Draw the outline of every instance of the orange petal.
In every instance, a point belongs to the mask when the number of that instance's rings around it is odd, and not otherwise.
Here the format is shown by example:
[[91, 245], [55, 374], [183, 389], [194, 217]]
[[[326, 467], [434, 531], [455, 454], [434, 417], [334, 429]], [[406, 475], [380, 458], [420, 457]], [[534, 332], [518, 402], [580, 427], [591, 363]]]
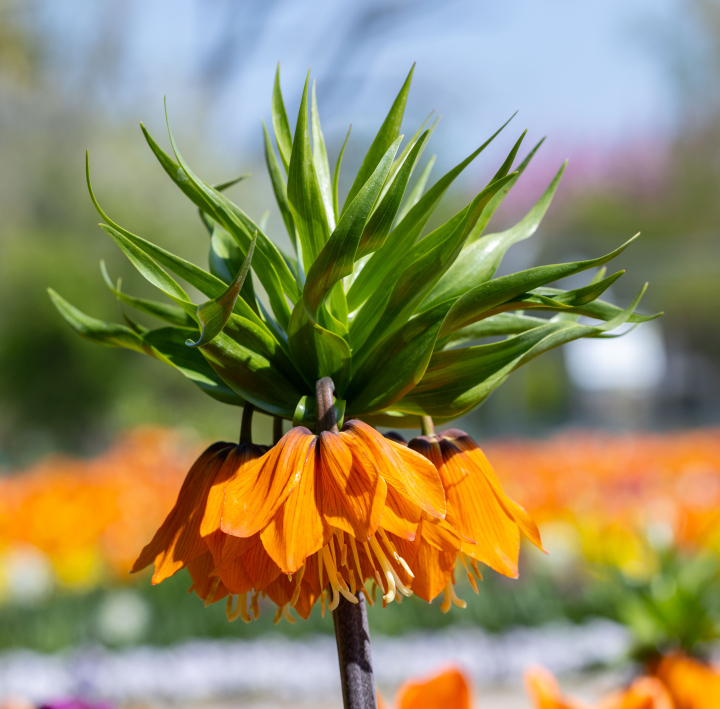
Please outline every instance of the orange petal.
[[416, 559], [412, 568], [415, 576], [411, 587], [414, 593], [425, 601], [430, 602], [442, 592], [446, 586], [454, 567], [456, 556], [455, 552], [444, 552], [431, 545], [423, 538], [420, 542]]
[[212, 556], [209, 552], [207, 552], [192, 561], [188, 562], [187, 567], [193, 581], [193, 585], [190, 590], [195, 592], [199, 597], [208, 603], [215, 603], [228, 595], [228, 590], [219, 578], [212, 575], [214, 564]]
[[480, 468], [493, 489], [500, 502], [505, 508], [508, 514], [513, 517], [523, 533], [535, 546], [544, 551], [537, 525], [524, 508], [509, 497], [504, 491], [494, 470], [483, 452], [474, 440], [465, 433], [457, 429], [452, 429], [441, 434], [449, 437], [452, 433], [452, 441], [459, 448], [470, 455], [476, 464]]
[[394, 488], [388, 485], [385, 506], [381, 517], [380, 526], [387, 531], [411, 541], [415, 538], [418, 524], [422, 515], [422, 510]]
[[463, 541], [454, 528], [445, 520], [438, 520], [431, 518], [424, 518], [420, 529], [420, 533], [423, 539], [437, 550], [455, 554], [461, 550]]
[[215, 569], [213, 574], [219, 576], [224, 586], [228, 589], [230, 593], [237, 594], [244, 593], [252, 590], [254, 584], [247, 572], [241, 558], [237, 558], [225, 563]]
[[[597, 705], [596, 709], [674, 709], [674, 704], [670, 695], [665, 687], [656, 677], [640, 677], [634, 681], [627, 690], [617, 692], [610, 696], [605, 698]], [[687, 705], [693, 708], [702, 709], [702, 704]], [[717, 706], [717, 701], [720, 697], [715, 697], [712, 706]], [[685, 705], [679, 704], [679, 709]], [[709, 703], [705, 706], [710, 707]]]
[[209, 492], [226, 456], [235, 446], [227, 443], [216, 443], [211, 446], [198, 458], [187, 475], [179, 493], [175, 505], [151, 541], [143, 550], [132, 568], [132, 572], [137, 572], [155, 561], [155, 569], [151, 583], [156, 584], [169, 577], [208, 550], [200, 534], [200, 527], [205, 511], [205, 506]]
[[362, 460], [347, 446], [339, 435], [331, 432], [323, 432], [318, 439], [316, 464], [321, 484], [321, 512], [326, 523], [352, 534], [359, 541], [366, 541], [377, 530], [387, 494], [387, 486], [374, 467], [363, 464]]
[[702, 663], [679, 654], [671, 654], [662, 659], [656, 671], [658, 677], [669, 691], [678, 709], [714, 709], [720, 705], [720, 671]]
[[269, 556], [261, 544], [256, 544], [251, 550], [241, 557], [241, 561], [248, 576], [252, 582], [254, 591], [258, 593], [263, 590], [280, 575], [281, 571], [279, 567]]
[[290, 581], [285, 573], [280, 575], [264, 589], [266, 594], [276, 605], [281, 606], [288, 604], [292, 598], [296, 585], [295, 581]]
[[448, 440], [439, 442], [445, 463], [438, 470], [445, 486], [449, 507], [453, 513], [453, 524], [461, 535], [475, 540], [476, 544], [463, 543], [463, 552], [507, 576], [517, 577], [520, 535], [518, 525], [499, 501], [492, 487], [473, 459]]
[[312, 449], [308, 457], [298, 485], [279, 509], [267, 526], [261, 533], [261, 540], [270, 557], [278, 564], [284, 574], [293, 574], [304, 564], [307, 557], [321, 549], [331, 539], [332, 531], [329, 526], [324, 524], [318, 505], [315, 466], [315, 440], [312, 441]]
[[534, 705], [535, 709], [590, 709], [584, 702], [568, 699], [563, 696], [556, 678], [546, 668], [539, 666], [532, 666], [524, 672], [524, 682], [526, 691]]
[[435, 467], [426, 458], [402, 445], [384, 437], [372, 427], [358, 420], [350, 420], [343, 427], [343, 439], [351, 445], [361, 447], [389, 485], [404, 493], [412, 501], [431, 516], [443, 518], [445, 514], [445, 495], [441, 480]]
[[226, 483], [235, 477], [244, 475], [246, 466], [263, 456], [265, 452], [263, 447], [251, 444], [240, 444], [232, 449], [215, 478], [208, 494], [205, 511], [200, 528], [200, 534], [204, 537], [220, 529], [222, 508], [224, 499]]
[[222, 514], [221, 529], [226, 533], [241, 537], [248, 537], [264, 528], [269, 522], [279, 507], [298, 484], [308, 455], [311, 451], [315, 436], [305, 427], [297, 427], [290, 430], [276, 445], [261, 458], [244, 467], [242, 473], [226, 485]]
[[260, 535], [256, 534], [250, 537], [242, 538], [229, 535], [224, 535], [225, 540], [222, 551], [222, 564], [228, 563], [233, 560], [239, 558], [260, 542]]
[[318, 599], [320, 594], [312, 585], [312, 584], [303, 580], [300, 594], [294, 609], [302, 619], [307, 620], [311, 612], [314, 605]]
[[464, 673], [459, 669], [453, 667], [429, 679], [423, 680], [411, 680], [402, 685], [398, 691], [396, 702], [398, 709], [471, 709], [471, 693], [470, 684]]

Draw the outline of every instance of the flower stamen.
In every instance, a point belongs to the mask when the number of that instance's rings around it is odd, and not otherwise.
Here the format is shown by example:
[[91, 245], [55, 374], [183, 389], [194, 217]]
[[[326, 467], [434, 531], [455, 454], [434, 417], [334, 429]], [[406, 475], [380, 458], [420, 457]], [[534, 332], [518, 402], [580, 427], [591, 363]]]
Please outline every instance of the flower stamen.
[[444, 594], [443, 601], [440, 608], [443, 613], [449, 612], [452, 604], [459, 608], [465, 609], [467, 605], [465, 601], [461, 599], [456, 595], [452, 581], [449, 579], [444, 590]]

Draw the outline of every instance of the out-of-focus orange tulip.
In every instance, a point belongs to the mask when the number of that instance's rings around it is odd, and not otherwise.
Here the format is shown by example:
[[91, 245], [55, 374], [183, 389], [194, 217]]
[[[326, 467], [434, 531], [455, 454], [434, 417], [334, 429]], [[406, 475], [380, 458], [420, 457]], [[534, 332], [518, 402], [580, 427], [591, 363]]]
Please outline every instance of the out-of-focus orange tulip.
[[[595, 704], [595, 709], [675, 709], [669, 693], [662, 683], [655, 677], [639, 677], [628, 688], [614, 692]], [[592, 705], [578, 699], [568, 697], [563, 694], [555, 677], [543, 667], [532, 667], [525, 672], [525, 681], [526, 689], [535, 709], [592, 709]]]
[[[396, 709], [470, 709], [472, 701], [472, 692], [470, 683], [463, 671], [456, 667], [452, 666], [431, 676], [407, 681], [398, 690], [395, 701]], [[377, 698], [378, 709], [391, 709], [378, 691]]]
[[720, 705], [720, 671], [716, 669], [681, 654], [672, 654], [663, 658], [659, 663], [655, 671], [656, 676], [666, 686], [674, 701], [675, 709], [718, 709]]

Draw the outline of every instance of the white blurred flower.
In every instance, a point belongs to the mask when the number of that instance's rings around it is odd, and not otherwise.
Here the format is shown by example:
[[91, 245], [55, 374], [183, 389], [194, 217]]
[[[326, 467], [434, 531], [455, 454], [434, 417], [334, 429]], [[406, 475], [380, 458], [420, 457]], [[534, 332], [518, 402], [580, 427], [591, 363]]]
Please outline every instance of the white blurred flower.
[[105, 642], [113, 644], [127, 644], [139, 641], [144, 635], [151, 617], [151, 611], [149, 605], [137, 592], [130, 590], [122, 590], [109, 593], [99, 606], [97, 617], [97, 625], [100, 636]]
[[0, 557], [0, 595], [9, 601], [24, 605], [33, 605], [48, 597], [54, 588], [54, 571], [49, 557], [42, 551], [31, 545], [24, 545], [11, 548]]

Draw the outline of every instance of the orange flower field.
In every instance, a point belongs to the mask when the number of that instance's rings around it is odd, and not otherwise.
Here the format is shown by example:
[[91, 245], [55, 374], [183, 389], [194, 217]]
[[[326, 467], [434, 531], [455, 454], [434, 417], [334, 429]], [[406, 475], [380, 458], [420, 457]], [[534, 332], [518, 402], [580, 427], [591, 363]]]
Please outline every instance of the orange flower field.
[[[641, 574], [652, 565], [651, 543], [659, 538], [683, 549], [720, 551], [720, 429], [709, 429], [662, 434], [613, 434], [577, 431], [563, 434], [546, 441], [508, 440], [483, 446], [504, 487], [540, 523], [546, 548], [553, 554], [571, 538], [589, 561], [610, 562], [629, 574]], [[19, 553], [42, 554], [51, 565], [58, 585], [85, 590], [107, 580], [130, 582], [129, 571], [139, 551], [173, 505], [187, 469], [202, 447], [200, 440], [189, 445], [178, 432], [159, 429], [139, 429], [123, 435], [105, 454], [89, 460], [54, 455], [23, 471], [9, 471], [0, 478], [0, 599], [7, 581], [9, 560]]]

